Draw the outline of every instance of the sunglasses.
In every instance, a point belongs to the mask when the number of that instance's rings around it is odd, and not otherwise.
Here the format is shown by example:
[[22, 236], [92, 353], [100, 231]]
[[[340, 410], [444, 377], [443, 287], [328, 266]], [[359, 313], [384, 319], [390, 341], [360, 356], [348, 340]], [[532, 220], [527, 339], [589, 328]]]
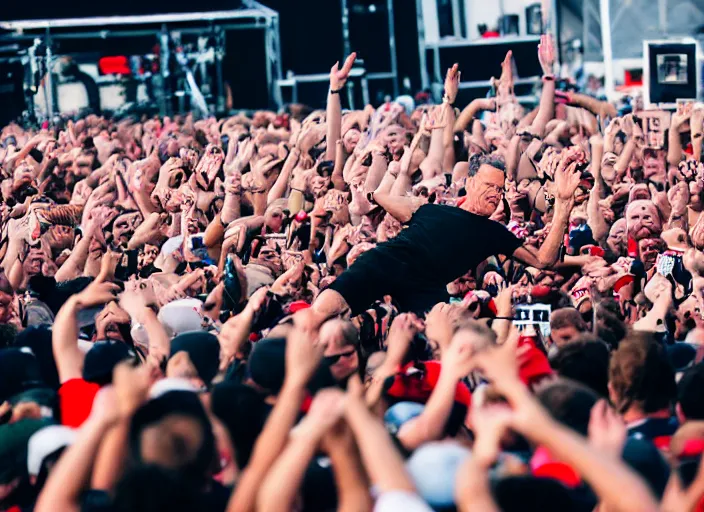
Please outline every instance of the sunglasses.
[[353, 349], [353, 350], [334, 355], [324, 357], [325, 362], [329, 364], [330, 365], [336, 364], [340, 359], [344, 357], [345, 358], [350, 357], [356, 353], [356, 350]]

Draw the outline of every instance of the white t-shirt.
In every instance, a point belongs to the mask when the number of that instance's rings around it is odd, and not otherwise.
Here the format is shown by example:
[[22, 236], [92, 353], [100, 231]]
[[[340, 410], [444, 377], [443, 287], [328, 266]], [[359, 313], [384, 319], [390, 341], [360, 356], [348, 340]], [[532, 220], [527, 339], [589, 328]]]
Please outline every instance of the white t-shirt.
[[416, 494], [405, 491], [391, 491], [382, 493], [378, 498], [374, 507], [374, 512], [396, 512], [400, 511], [407, 512], [433, 512], [431, 508]]

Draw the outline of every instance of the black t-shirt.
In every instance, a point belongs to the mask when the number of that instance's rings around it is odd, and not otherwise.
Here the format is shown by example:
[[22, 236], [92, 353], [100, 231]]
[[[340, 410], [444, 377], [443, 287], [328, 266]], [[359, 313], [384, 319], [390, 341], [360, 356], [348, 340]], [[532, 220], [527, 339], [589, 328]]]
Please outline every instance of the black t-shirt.
[[344, 298], [353, 316], [359, 314], [385, 295], [391, 295], [397, 302], [401, 311], [409, 311], [423, 316], [436, 304], [450, 300], [445, 286], [475, 267], [489, 257], [501, 254], [511, 256], [522, 243], [506, 227], [485, 217], [473, 214], [457, 207], [430, 204], [422, 206], [413, 215], [406, 228], [396, 237], [362, 254], [347, 271], [341, 274], [329, 287]]
[[384, 244], [378, 245], [379, 251], [390, 252], [401, 258], [415, 270], [413, 280], [429, 284], [443, 286], [463, 275], [489, 257], [501, 254], [511, 256], [523, 243], [503, 225], [488, 218], [474, 214], [460, 208], [444, 205], [427, 204], [420, 207], [411, 218], [406, 229], [402, 230], [397, 237]]

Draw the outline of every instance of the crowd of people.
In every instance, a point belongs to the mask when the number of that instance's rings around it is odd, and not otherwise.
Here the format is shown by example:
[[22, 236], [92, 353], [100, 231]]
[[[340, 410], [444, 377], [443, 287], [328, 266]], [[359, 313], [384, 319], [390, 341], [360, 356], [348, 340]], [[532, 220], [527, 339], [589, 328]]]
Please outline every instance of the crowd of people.
[[283, 111], [196, 121], [190, 116], [117, 120], [90, 115], [50, 127], [5, 126], [1, 131], [0, 344], [0, 511], [363, 511], [679, 511], [702, 510], [704, 434], [704, 164], [702, 158], [704, 106], [683, 102], [674, 114], [632, 106], [628, 113], [586, 94], [556, 90], [555, 49], [551, 36], [543, 36], [537, 51], [544, 72], [538, 105], [531, 111], [514, 96], [511, 52], [505, 57], [493, 96], [456, 106], [461, 73], [456, 65], [448, 70], [441, 104], [394, 102], [352, 111], [342, 110], [340, 98], [356, 56], [332, 66], [326, 111], [291, 104]]

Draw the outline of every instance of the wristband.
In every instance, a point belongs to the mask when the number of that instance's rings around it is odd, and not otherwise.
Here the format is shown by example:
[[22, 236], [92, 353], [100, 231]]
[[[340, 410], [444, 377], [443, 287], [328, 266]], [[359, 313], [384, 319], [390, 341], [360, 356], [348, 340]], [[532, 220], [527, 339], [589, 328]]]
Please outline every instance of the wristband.
[[375, 200], [374, 199], [374, 192], [372, 191], [373, 192], [368, 192], [366, 197], [368, 201], [372, 204], [376, 204]]
[[340, 94], [344, 89], [344, 84], [341, 88], [336, 90], [330, 89], [329, 93], [332, 94]]
[[554, 81], [555, 79], [554, 75], [543, 75], [542, 80], [545, 81]]

